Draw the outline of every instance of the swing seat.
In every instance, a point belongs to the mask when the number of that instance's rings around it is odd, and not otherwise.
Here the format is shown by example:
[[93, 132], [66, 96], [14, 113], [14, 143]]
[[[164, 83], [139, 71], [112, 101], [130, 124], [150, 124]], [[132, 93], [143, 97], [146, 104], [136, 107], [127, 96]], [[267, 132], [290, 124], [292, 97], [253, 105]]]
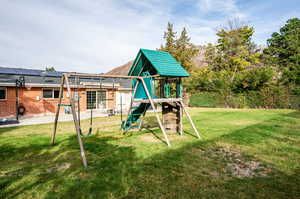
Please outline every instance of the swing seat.
[[81, 128], [79, 129], [80, 133], [81, 136], [84, 137], [88, 137], [92, 135], [92, 127], [90, 127], [88, 133], [85, 135], [83, 134]]

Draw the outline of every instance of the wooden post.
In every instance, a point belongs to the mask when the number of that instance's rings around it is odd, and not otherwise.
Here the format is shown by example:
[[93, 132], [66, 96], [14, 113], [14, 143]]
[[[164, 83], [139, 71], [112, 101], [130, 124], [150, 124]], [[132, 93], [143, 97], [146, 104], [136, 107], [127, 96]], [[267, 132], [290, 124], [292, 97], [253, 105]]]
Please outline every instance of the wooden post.
[[[181, 91], [182, 85], [181, 87], [182, 83], [182, 79], [180, 78], [178, 78], [176, 82], [176, 98], [181, 98], [182, 101], [182, 89]], [[180, 135], [183, 135], [183, 110], [181, 109], [183, 109], [179, 104], [179, 131]]]
[[76, 131], [79, 145], [80, 147], [80, 153], [82, 161], [83, 164], [86, 169], [87, 167], [87, 163], [85, 155], [84, 147], [83, 143], [81, 139], [80, 133], [80, 129], [77, 117], [74, 103], [73, 99], [71, 95], [71, 91], [69, 83], [68, 75], [66, 74], [64, 74], [67, 88], [67, 91], [69, 96], [69, 100], [71, 105], [71, 109], [73, 117], [73, 121], [74, 121]]
[[145, 109], [142, 116], [141, 121], [139, 125], [139, 129], [138, 127], [139, 131], [143, 128], [142, 127], [143, 123], [147, 109], [146, 111], [146, 107]]
[[187, 116], [187, 117], [193, 128], [198, 138], [201, 139], [201, 136], [200, 136], [198, 131], [191, 118], [189, 114], [185, 108], [182, 101], [180, 101], [180, 106], [181, 104], [182, 108]]
[[75, 97], [76, 92], [77, 92], [77, 114], [79, 126], [81, 126], [80, 121], [81, 120], [80, 117], [80, 97], [78, 85], [80, 84], [80, 78], [78, 75], [75, 79], [74, 77], [75, 82], [74, 82], [77, 86], [76, 91], [75, 93], [75, 88], [74, 90], [73, 94], [74, 93], [72, 97]]
[[143, 78], [140, 78], [142, 82], [142, 83], [147, 95], [152, 107], [155, 114], [160, 127], [162, 131], [165, 138], [166, 142], [168, 146], [172, 146], [171, 145], [168, 138], [164, 128], [157, 112], [153, 101], [151, 96], [145, 83]]
[[180, 105], [179, 107], [179, 113], [180, 111], [179, 115], [180, 114], [179, 118], [180, 116], [179, 120], [180, 118], [179, 131], [180, 135], [183, 135], [183, 110], [181, 109], [183, 109]]
[[54, 145], [55, 143], [55, 139], [57, 128], [58, 119], [60, 111], [60, 106], [59, 104], [61, 104], [63, 95], [64, 83], [65, 80], [64, 75], [63, 75], [61, 79], [61, 82], [59, 94], [59, 99], [58, 105], [55, 116], [54, 124], [53, 135], [52, 133], [51, 144]]

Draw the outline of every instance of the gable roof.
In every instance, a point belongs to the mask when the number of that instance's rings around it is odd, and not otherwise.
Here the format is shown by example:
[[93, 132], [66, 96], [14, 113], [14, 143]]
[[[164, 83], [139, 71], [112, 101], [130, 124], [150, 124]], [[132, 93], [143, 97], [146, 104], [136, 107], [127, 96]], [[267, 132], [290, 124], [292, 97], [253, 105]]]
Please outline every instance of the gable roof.
[[174, 57], [169, 53], [167, 52], [159, 51], [144, 49], [140, 49], [140, 50], [131, 67], [128, 74], [130, 76], [138, 76], [142, 72], [147, 71], [151, 71], [151, 75], [155, 75], [157, 74], [163, 76], [187, 77], [191, 75], [182, 67], [180, 63], [176, 61]]
[[[25, 81], [27, 85], [43, 86], [47, 85], [60, 86], [61, 77], [63, 73], [68, 73], [66, 72], [47, 72], [44, 70], [32, 69], [20, 68], [0, 67], [0, 86], [15, 86], [16, 79], [20, 76], [25, 76]], [[108, 78], [104, 78], [100, 80], [103, 84], [107, 83], [108, 84], [119, 83], [121, 88], [127, 89], [132, 87], [130, 85], [130, 80], [126, 79], [122, 79]], [[99, 78], [94, 77], [90, 77], [86, 76], [88, 77], [80, 77], [81, 82], [90, 82], [99, 83]], [[74, 78], [70, 77], [70, 84], [72, 85], [74, 84], [73, 79]]]

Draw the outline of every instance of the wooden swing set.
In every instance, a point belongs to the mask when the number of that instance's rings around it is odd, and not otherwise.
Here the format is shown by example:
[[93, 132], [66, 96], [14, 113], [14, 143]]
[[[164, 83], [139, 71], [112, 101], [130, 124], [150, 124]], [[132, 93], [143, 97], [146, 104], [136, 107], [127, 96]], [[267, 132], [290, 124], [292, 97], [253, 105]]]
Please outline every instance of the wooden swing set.
[[[127, 76], [121, 75], [86, 74], [84, 73], [66, 73], [62, 74], [59, 96], [58, 108], [57, 108], [55, 116], [53, 132], [51, 138], [51, 144], [54, 146], [57, 129], [58, 119], [60, 112], [60, 107], [62, 104], [63, 91], [66, 85], [69, 102], [67, 105], [71, 107], [74, 124], [80, 149], [80, 154], [83, 165], [86, 169], [87, 165], [80, 123], [80, 112], [76, 112], [76, 100], [71, 96], [70, 77], [119, 78], [131, 79], [132, 88], [133, 88], [131, 100], [126, 120], [122, 122], [121, 128], [125, 131], [138, 127], [140, 130], [143, 126], [143, 120], [148, 109], [151, 107], [154, 113], [167, 145], [171, 146], [170, 142], [167, 134], [174, 131], [183, 136], [183, 127], [182, 120], [184, 111], [197, 137], [201, 140], [201, 137], [197, 129], [183, 103], [182, 88], [182, 77], [190, 76], [175, 59], [167, 52], [156, 51], [141, 49], [138, 54]], [[159, 112], [156, 105], [161, 105], [162, 113], [162, 121], [159, 115]], [[165, 70], [166, 66], [171, 71]], [[77, 104], [77, 108], [79, 108], [79, 104]], [[134, 104], [139, 104], [135, 106]]]

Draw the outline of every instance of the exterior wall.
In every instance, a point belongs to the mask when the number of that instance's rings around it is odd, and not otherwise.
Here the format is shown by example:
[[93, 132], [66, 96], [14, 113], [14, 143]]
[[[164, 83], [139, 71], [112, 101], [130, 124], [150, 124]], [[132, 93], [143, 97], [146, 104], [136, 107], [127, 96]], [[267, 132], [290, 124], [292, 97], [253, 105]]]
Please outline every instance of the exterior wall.
[[[40, 115], [51, 114], [55, 113], [58, 107], [57, 106], [59, 99], [49, 98], [43, 98], [43, 87], [32, 87], [30, 88], [19, 88], [19, 104], [24, 106], [26, 110], [25, 113], [26, 116], [35, 115]], [[7, 87], [6, 100], [0, 100], [0, 117], [6, 117], [15, 116], [16, 110], [16, 91], [14, 87]], [[106, 105], [107, 109], [116, 109], [116, 92], [120, 92], [113, 89], [106, 89]], [[92, 89], [79, 88], [78, 92], [80, 96], [80, 107], [81, 111], [87, 111], [87, 106], [86, 91]], [[67, 89], [64, 89], [62, 103], [65, 104], [69, 104], [69, 97], [67, 94]], [[70, 108], [68, 107], [61, 106], [60, 112], [64, 112], [66, 110]]]
[[[87, 106], [86, 93], [86, 89], [82, 88], [78, 89], [78, 90], [80, 98], [80, 109], [81, 111], [85, 111], [87, 110]], [[65, 88], [64, 97], [67, 93], [67, 91]], [[66, 96], [65, 99], [67, 99], [66, 97], [68, 96]], [[69, 100], [65, 100], [67, 101]]]
[[16, 112], [16, 102], [15, 98], [16, 94], [15, 88], [6, 87], [6, 99], [4, 100], [0, 100], [0, 117], [9, 116], [14, 116]]
[[[59, 99], [49, 98], [43, 98], [43, 88], [29, 88], [31, 89], [23, 88], [19, 88], [19, 104], [24, 106], [26, 110], [24, 115], [52, 114], [56, 112], [58, 105]], [[0, 117], [10, 117], [15, 115], [16, 111], [16, 96], [15, 92], [16, 92], [14, 87], [7, 87], [7, 95], [6, 100], [0, 100]], [[85, 89], [79, 89], [80, 101], [80, 107], [81, 111], [86, 111], [86, 94]], [[64, 89], [62, 103], [65, 104], [69, 104], [69, 96], [67, 96], [67, 91], [68, 90]], [[65, 108], [62, 105], [60, 111], [63, 112]]]
[[[20, 94], [20, 103], [22, 103], [26, 109], [26, 115], [47, 114], [55, 113], [57, 109], [57, 105], [59, 101], [59, 99], [55, 98], [43, 98], [43, 88], [32, 88], [29, 90], [24, 89], [25, 91], [24, 90], [22, 97]], [[87, 110], [86, 109], [86, 94], [85, 89], [79, 89], [80, 101], [80, 109], [83, 111]], [[62, 103], [65, 104], [69, 104], [69, 97], [67, 91], [67, 89], [64, 89]], [[59, 111], [64, 112], [65, 107], [63, 105]]]
[[129, 108], [129, 107], [131, 100], [131, 94], [132, 96], [131, 90], [120, 90], [116, 92], [116, 98], [115, 96], [116, 101], [115, 102], [115, 106], [117, 111], [120, 112], [121, 108], [121, 99], [120, 99], [122, 96], [122, 107], [123, 111], [127, 111]]
[[115, 90], [107, 90], [106, 97], [107, 95], [107, 101], [108, 99], [107, 104], [107, 109], [113, 109], [115, 108], [116, 98]]

